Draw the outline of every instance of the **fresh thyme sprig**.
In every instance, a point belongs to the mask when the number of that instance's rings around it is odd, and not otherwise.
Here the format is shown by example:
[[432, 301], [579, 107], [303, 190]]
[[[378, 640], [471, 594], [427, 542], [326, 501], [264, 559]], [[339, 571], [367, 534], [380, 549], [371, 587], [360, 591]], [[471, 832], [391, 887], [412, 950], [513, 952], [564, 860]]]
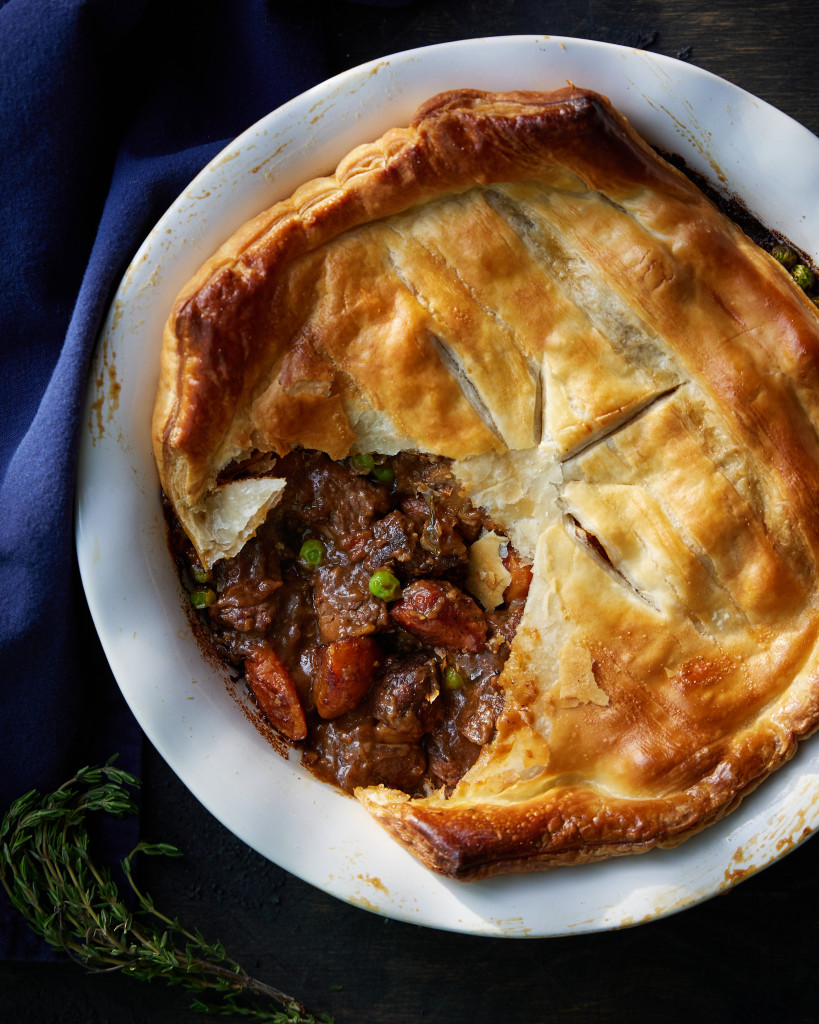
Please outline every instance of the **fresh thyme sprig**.
[[[119, 818], [137, 811], [129, 789], [139, 787], [139, 780], [109, 763], [101, 767], [85, 767], [58, 789], [44, 797], [34, 789], [13, 803], [0, 826], [0, 879], [12, 902], [39, 936], [93, 972], [119, 971], [137, 979], [159, 978], [197, 994], [192, 1007], [201, 1012], [225, 1016], [240, 1015], [272, 1024], [332, 1024], [331, 1018], [323, 1014], [316, 1018], [288, 994], [251, 977], [240, 965], [228, 957], [222, 943], [209, 944], [198, 930], [191, 932], [158, 910], [149, 896], [138, 889], [132, 873], [136, 854], [180, 856], [180, 851], [168, 844], [140, 842], [120, 866], [134, 897], [130, 909], [108, 869], [96, 865], [90, 856], [86, 815], [99, 811]], [[280, 1008], [270, 1009], [248, 1001], [248, 997], [263, 997]]]

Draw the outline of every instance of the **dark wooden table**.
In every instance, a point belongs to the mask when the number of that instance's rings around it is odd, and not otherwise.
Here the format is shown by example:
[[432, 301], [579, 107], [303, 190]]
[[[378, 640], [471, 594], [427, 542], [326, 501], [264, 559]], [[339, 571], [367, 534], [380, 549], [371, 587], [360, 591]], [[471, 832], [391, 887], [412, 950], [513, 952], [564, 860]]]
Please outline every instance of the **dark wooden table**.
[[[335, 1015], [337, 1024], [490, 1024], [607, 1024], [611, 1022], [768, 1021], [811, 1022], [819, 1020], [819, 996], [813, 992], [819, 948], [819, 843], [812, 841], [727, 894], [664, 920], [624, 931], [554, 939], [505, 939], [466, 937], [395, 922], [346, 905], [285, 873], [238, 842], [196, 802], [152, 749], [145, 750], [143, 834], [177, 844], [186, 852], [182, 861], [148, 861], [142, 880], [158, 904], [223, 942], [252, 973]], [[449, 3], [420, 1], [399, 9], [367, 7], [346, 3], [320, 4], [333, 71], [414, 46], [476, 36], [527, 33], [577, 36], [642, 48], [692, 62], [757, 94], [819, 134], [819, 95], [816, 70], [819, 45], [819, 14], [806, 0], [750, 3], [745, 0], [455, 0]], [[186, 995], [158, 984], [142, 985], [116, 975], [90, 976], [72, 964], [0, 964], [0, 1020], [11, 1022], [105, 1022], [139, 1024], [203, 1020], [187, 1009]]]

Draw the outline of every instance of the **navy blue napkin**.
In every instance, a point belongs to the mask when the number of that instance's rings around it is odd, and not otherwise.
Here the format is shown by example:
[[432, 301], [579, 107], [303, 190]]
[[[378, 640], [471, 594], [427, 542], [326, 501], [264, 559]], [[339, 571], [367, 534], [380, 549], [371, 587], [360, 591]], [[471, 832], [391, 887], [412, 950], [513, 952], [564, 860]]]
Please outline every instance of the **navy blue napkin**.
[[[278, 105], [327, 76], [319, 3], [301, 5], [245, 0], [0, 0], [0, 407], [0, 679], [2, 706], [0, 742], [0, 812], [28, 789], [52, 790], [80, 767], [120, 753], [119, 765], [139, 774], [140, 731], [121, 698], [100, 649], [79, 585], [73, 541], [73, 507], [77, 441], [92, 347], [113, 291], [144, 236], [192, 177], [233, 137]], [[45, 955], [4, 900], [0, 908], [0, 957], [17, 958]]]

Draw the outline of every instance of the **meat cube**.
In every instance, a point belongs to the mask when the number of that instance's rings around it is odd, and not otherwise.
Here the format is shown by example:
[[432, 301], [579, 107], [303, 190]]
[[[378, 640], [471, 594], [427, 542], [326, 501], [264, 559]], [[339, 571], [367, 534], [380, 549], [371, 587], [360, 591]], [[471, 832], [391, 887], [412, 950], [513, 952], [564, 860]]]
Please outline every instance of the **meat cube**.
[[436, 725], [442, 712], [442, 702], [437, 699], [440, 692], [440, 670], [436, 660], [418, 653], [387, 669], [373, 690], [372, 708], [374, 716], [389, 729], [406, 739], [418, 740]]
[[496, 720], [503, 708], [503, 697], [495, 685], [494, 679], [486, 679], [469, 688], [466, 694], [466, 699], [457, 717], [457, 727], [460, 734], [472, 742], [481, 746], [489, 742], [494, 732]]
[[434, 577], [465, 572], [468, 560], [468, 550], [451, 523], [431, 519], [426, 503], [412, 498], [414, 512], [409, 514], [396, 510], [374, 523], [372, 530], [372, 543], [366, 559], [367, 566], [372, 569], [387, 567], [403, 580], [429, 575]]
[[404, 588], [401, 599], [390, 606], [390, 614], [396, 622], [410, 633], [429, 644], [453, 649], [477, 652], [484, 648], [488, 627], [488, 623], [481, 609], [467, 594], [445, 581], [417, 580]]
[[[346, 464], [332, 461], [320, 452], [302, 454], [298, 472], [289, 476], [281, 508], [283, 513], [308, 524], [328, 524], [342, 543], [345, 537], [368, 528], [374, 518], [389, 511], [389, 500], [385, 488], [357, 474]], [[283, 459], [279, 466], [280, 472], [287, 472], [288, 459]]]
[[370, 593], [369, 588], [370, 572], [361, 564], [324, 566], [313, 572], [313, 597], [322, 643], [329, 643], [349, 637], [365, 636], [386, 628], [390, 625], [389, 613], [384, 602]]
[[282, 576], [278, 558], [274, 548], [257, 537], [248, 542], [234, 558], [217, 561], [213, 574], [219, 597], [209, 611], [210, 618], [214, 625], [241, 633], [264, 633], [276, 619], [280, 601], [279, 589], [282, 585]]
[[439, 725], [426, 740], [429, 773], [435, 785], [443, 785], [449, 793], [462, 777], [476, 761], [480, 752], [480, 746], [464, 735], [458, 727], [458, 712], [466, 699], [460, 692], [454, 694], [448, 693], [445, 699], [448, 706], [447, 712]]
[[424, 553], [420, 548], [417, 526], [397, 509], [372, 525], [372, 543], [365, 562], [371, 570], [383, 567], [402, 570], [417, 558], [419, 550], [423, 557]]
[[408, 742], [381, 742], [371, 721], [348, 721], [349, 715], [334, 720], [320, 723], [312, 730], [309, 746], [315, 752], [309, 761], [312, 770], [319, 775], [325, 775], [351, 794], [357, 787], [381, 784], [411, 793], [417, 790], [422, 782], [427, 764], [426, 755], [420, 744]]

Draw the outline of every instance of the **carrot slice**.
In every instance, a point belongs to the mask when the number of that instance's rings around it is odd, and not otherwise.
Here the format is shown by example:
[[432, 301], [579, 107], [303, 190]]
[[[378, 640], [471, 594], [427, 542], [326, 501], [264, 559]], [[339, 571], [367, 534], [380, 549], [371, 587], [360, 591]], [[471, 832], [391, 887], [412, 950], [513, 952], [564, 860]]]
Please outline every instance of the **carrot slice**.
[[306, 718], [294, 683], [285, 665], [273, 649], [269, 647], [259, 647], [245, 661], [245, 672], [248, 685], [265, 717], [278, 731], [291, 740], [303, 740], [307, 734]]

